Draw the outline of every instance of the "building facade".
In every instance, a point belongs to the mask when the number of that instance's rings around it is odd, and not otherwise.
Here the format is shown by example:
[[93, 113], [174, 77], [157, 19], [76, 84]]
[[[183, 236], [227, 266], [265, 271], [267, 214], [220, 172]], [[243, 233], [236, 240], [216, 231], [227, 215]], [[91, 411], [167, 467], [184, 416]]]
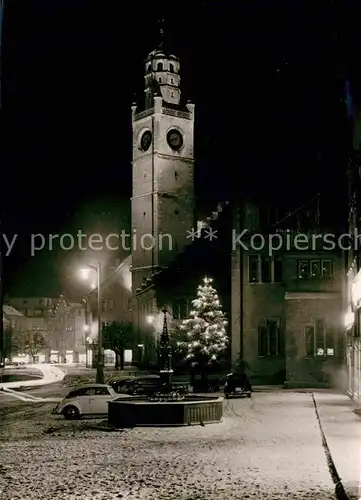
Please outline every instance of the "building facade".
[[361, 240], [359, 234], [361, 226], [360, 221], [361, 211], [361, 117], [360, 114], [355, 121], [353, 133], [353, 147], [349, 159], [347, 176], [348, 178], [348, 227], [350, 236], [349, 247], [346, 255], [345, 276], [346, 274], [344, 309], [344, 316], [345, 340], [347, 347], [346, 361], [347, 379], [347, 391], [350, 396], [359, 402], [361, 401], [361, 318], [360, 314], [361, 302], [361, 276], [360, 253], [359, 247]]
[[195, 226], [194, 217], [194, 105], [189, 102], [184, 103], [181, 96], [180, 79], [180, 64], [178, 58], [166, 52], [161, 48], [150, 53], [145, 63], [145, 81], [144, 98], [132, 107], [133, 147], [133, 190], [131, 205], [133, 239], [132, 244], [132, 259], [133, 323], [137, 332], [139, 328], [139, 316], [137, 294], [140, 290], [144, 280], [150, 279], [153, 273], [167, 265], [177, 257], [189, 243], [187, 230], [191, 230]]
[[[320, 245], [313, 245], [314, 237], [321, 230], [288, 229], [274, 226], [272, 233], [262, 225], [257, 207], [243, 203], [234, 219], [239, 228], [238, 234], [247, 227], [247, 237], [239, 244], [233, 245], [232, 258], [232, 306], [231, 310], [232, 362], [243, 359], [255, 384], [286, 384], [290, 387], [313, 387], [340, 384], [342, 360], [344, 355], [342, 329], [342, 300], [343, 269], [341, 252], [324, 250]], [[294, 220], [287, 220], [290, 228], [298, 227]], [[270, 234], [279, 235], [273, 237], [273, 249], [270, 245]], [[299, 240], [303, 242], [302, 249], [295, 243]]]
[[[23, 314], [26, 318], [26, 332], [38, 333], [42, 335], [46, 344], [50, 346], [52, 341], [53, 323], [53, 308], [56, 303], [56, 299], [49, 297], [12, 297], [9, 301], [12, 306]], [[50, 357], [50, 352], [47, 348], [39, 352], [38, 362], [49, 361]], [[19, 353], [23, 355], [25, 353]]]
[[56, 298], [42, 297], [28, 297], [14, 298], [10, 299], [10, 303], [15, 307], [24, 315], [26, 326], [24, 331], [29, 332], [39, 333], [43, 336], [46, 347], [40, 351], [38, 357], [38, 362], [73, 363], [78, 363], [85, 362], [86, 349], [85, 334], [85, 311], [83, 303], [70, 303], [62, 296]]
[[4, 340], [4, 344], [5, 358], [7, 362], [13, 359], [15, 352], [14, 354], [13, 343], [14, 338], [21, 336], [26, 332], [27, 328], [27, 319], [21, 312], [17, 310], [13, 307], [9, 305], [3, 305], [3, 318]]

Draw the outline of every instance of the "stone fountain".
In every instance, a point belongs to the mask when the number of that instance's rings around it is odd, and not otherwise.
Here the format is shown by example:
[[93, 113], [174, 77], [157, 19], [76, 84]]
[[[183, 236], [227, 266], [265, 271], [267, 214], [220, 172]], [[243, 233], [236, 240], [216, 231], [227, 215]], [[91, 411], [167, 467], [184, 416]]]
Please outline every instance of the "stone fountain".
[[108, 403], [108, 424], [113, 427], [122, 428], [141, 426], [180, 426], [196, 424], [218, 423], [222, 421], [223, 413], [223, 397], [217, 397], [183, 394], [172, 382], [172, 356], [170, 339], [167, 322], [166, 309], [162, 311], [164, 316], [162, 332], [159, 345], [160, 351], [160, 380], [159, 389], [149, 397], [141, 396], [116, 398]]

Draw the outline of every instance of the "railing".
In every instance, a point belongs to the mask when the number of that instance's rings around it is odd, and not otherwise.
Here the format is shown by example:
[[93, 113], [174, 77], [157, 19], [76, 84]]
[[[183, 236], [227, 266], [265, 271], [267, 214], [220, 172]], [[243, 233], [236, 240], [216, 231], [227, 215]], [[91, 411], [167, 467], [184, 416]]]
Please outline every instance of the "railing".
[[191, 118], [191, 114], [187, 112], [178, 110], [175, 110], [167, 108], [162, 108], [162, 114], [163, 114], [180, 118], [182, 118], [190, 120]]
[[184, 410], [184, 423], [201, 422], [218, 422], [222, 420], [223, 412], [222, 402], [217, 401], [207, 404], [197, 404], [185, 405]]
[[154, 107], [149, 109], [148, 109], [141, 112], [135, 115], [134, 120], [135, 121], [139, 121], [139, 120], [151, 115], [154, 113]]
[[[191, 115], [190, 113], [185, 111], [175, 110], [167, 108], [162, 108], [162, 114], [190, 120], [191, 119]], [[148, 109], [141, 112], [135, 115], [134, 120], [134, 121], [138, 121], [144, 118], [153, 114], [154, 112], [154, 107], [149, 109]]]

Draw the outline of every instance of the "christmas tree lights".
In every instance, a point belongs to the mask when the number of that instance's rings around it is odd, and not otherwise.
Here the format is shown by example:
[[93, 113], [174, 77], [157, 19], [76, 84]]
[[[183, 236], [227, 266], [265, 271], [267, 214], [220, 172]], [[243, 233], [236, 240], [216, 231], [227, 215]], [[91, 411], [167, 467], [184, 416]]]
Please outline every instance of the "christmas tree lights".
[[187, 340], [186, 344], [187, 358], [203, 364], [212, 360], [216, 360], [219, 356], [226, 348], [228, 343], [228, 339], [226, 331], [227, 322], [219, 300], [217, 292], [213, 287], [211, 278], [205, 277], [202, 284], [198, 286], [197, 297], [192, 303], [194, 309], [190, 313], [190, 318], [183, 321], [180, 328], [187, 334]]

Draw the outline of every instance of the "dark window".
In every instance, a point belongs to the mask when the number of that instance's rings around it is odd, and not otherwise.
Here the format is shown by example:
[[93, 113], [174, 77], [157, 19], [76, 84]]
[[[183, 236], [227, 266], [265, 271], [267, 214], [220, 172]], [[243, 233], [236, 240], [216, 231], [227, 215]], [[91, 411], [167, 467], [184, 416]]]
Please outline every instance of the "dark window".
[[179, 210], [177, 209], [175, 209], [174, 213], [176, 214], [174, 215], [179, 215]]
[[310, 275], [310, 262], [308, 261], [300, 261], [298, 264], [298, 277], [301, 279], [309, 279]]
[[258, 356], [267, 356], [268, 354], [268, 330], [266, 326], [261, 326], [259, 327], [258, 338]]
[[315, 335], [314, 326], [307, 326], [305, 330], [305, 340], [306, 356], [314, 356], [314, 351]]
[[157, 71], [163, 71], [163, 63], [159, 62], [157, 65]]
[[315, 327], [316, 345], [315, 344], [316, 350], [316, 354], [317, 356], [321, 356], [325, 355], [325, 325], [323, 320], [321, 319], [316, 319], [315, 323]]
[[174, 174], [175, 180], [178, 180], [179, 176], [178, 172], [175, 172]]
[[114, 306], [114, 302], [113, 299], [104, 299], [103, 302], [103, 312], [107, 312], [112, 311]]
[[181, 319], [186, 319], [188, 316], [188, 307], [187, 300], [185, 299], [178, 299], [180, 300], [175, 300], [172, 305], [173, 317], [174, 319], [183, 320]]
[[85, 391], [83, 390], [74, 390], [76, 391], [71, 391], [66, 397], [66, 399], [70, 399], [76, 397], [77, 397], [83, 393]]
[[275, 356], [279, 355], [280, 349], [279, 343], [280, 339], [279, 332], [279, 321], [276, 319], [266, 319], [264, 325], [259, 326], [258, 343], [258, 355], [263, 357], [266, 356]]
[[70, 392], [66, 398], [68, 399], [76, 397], [92, 395], [94, 394], [94, 389], [92, 388], [84, 388], [80, 389]]
[[278, 336], [279, 338], [278, 332], [279, 334], [278, 324], [277, 320], [267, 320], [268, 331], [269, 335], [269, 355], [274, 356], [278, 355], [279, 349], [278, 343], [279, 339]]
[[150, 72], [151, 74], [152, 68], [151, 64], [150, 63], [147, 68], [148, 75]]
[[278, 257], [276, 257], [274, 261], [274, 282], [275, 282], [279, 283], [283, 281], [282, 263], [282, 259]]
[[322, 278], [331, 278], [333, 275], [333, 270], [332, 261], [330, 260], [322, 260], [321, 267]]
[[95, 388], [94, 393], [96, 395], [102, 396], [105, 395], [110, 395], [110, 393], [107, 387], [97, 387], [99, 388]]
[[262, 277], [262, 281], [263, 283], [267, 283], [271, 282], [271, 259], [268, 257], [262, 257], [262, 261], [261, 262], [262, 266], [261, 269]]
[[259, 277], [258, 264], [259, 261], [258, 256], [250, 256], [249, 259], [249, 282], [251, 283], [255, 283], [259, 281]]
[[334, 339], [332, 330], [327, 328], [324, 319], [316, 318], [313, 325], [310, 325], [305, 328], [305, 346], [306, 356], [333, 356], [335, 352], [334, 349]]
[[171, 72], [173, 73], [174, 71], [174, 65], [172, 64], [171, 63], [169, 67], [170, 71]]

